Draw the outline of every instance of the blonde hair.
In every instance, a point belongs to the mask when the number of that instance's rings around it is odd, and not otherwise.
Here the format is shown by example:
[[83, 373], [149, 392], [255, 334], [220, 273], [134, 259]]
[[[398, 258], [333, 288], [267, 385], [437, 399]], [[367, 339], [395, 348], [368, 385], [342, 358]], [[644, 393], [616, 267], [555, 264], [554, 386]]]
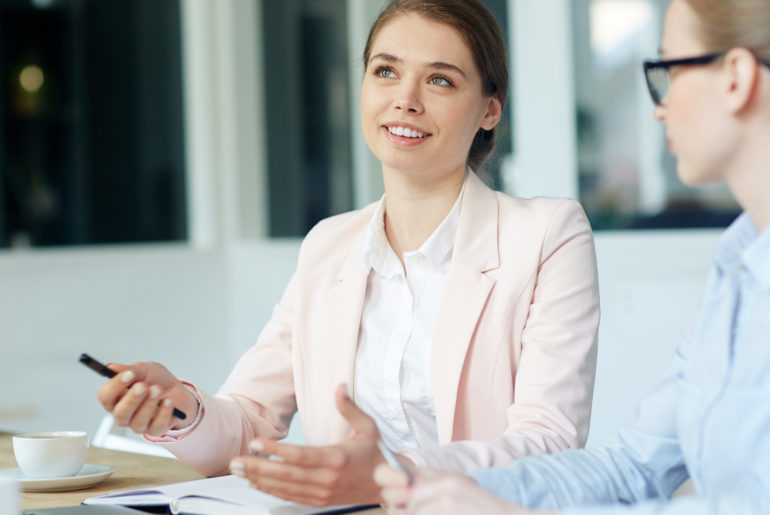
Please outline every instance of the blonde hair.
[[699, 18], [699, 38], [709, 52], [722, 52], [734, 47], [743, 47], [751, 50], [760, 61], [770, 63], [770, 0], [685, 0]]

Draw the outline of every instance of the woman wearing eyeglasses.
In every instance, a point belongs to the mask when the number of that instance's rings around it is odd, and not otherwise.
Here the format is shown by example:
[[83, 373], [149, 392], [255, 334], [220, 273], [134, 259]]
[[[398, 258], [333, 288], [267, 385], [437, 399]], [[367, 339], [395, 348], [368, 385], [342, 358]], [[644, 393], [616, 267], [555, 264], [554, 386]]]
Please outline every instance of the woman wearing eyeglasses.
[[[770, 514], [770, 24], [770, 0], [673, 0], [667, 12], [661, 47], [662, 60], [645, 63], [644, 70], [655, 106], [654, 115], [665, 127], [670, 150], [678, 159], [678, 175], [689, 185], [725, 182], [745, 212], [728, 228], [719, 242], [701, 310], [689, 335], [677, 350], [666, 379], [641, 402], [636, 421], [610, 444], [546, 456], [528, 457], [505, 468], [474, 472], [467, 476], [426, 472], [410, 491], [403, 474], [383, 465], [375, 473], [393, 513], [433, 514], [473, 513], [498, 514], [554, 513], [585, 514]], [[697, 495], [668, 498], [687, 478], [692, 479]]]

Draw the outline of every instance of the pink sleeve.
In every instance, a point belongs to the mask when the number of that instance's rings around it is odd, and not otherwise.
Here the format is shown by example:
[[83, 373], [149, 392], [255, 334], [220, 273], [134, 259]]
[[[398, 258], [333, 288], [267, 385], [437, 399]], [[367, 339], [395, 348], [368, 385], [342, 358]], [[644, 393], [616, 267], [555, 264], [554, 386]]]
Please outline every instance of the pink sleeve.
[[292, 352], [291, 348], [296, 276], [291, 279], [279, 304], [275, 307], [272, 318], [265, 327], [256, 343], [238, 362], [225, 383], [215, 395], [207, 394], [189, 383], [200, 403], [200, 419], [195, 428], [175, 434], [168, 434], [157, 438], [145, 437], [150, 441], [160, 443], [194, 470], [209, 476], [228, 473], [229, 463], [233, 457], [247, 453], [247, 444], [257, 436], [274, 439], [280, 439], [286, 436], [290, 422], [296, 410], [296, 403], [292, 367]]

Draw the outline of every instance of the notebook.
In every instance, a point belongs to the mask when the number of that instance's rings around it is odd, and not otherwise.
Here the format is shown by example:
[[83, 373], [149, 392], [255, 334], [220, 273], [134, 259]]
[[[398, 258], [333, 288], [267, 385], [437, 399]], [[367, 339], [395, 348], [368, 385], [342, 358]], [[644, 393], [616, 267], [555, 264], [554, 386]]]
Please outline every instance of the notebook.
[[87, 505], [120, 505], [140, 508], [144, 506], [168, 506], [171, 514], [210, 515], [302, 515], [314, 513], [345, 513], [373, 507], [374, 506], [340, 506], [321, 508], [294, 503], [266, 494], [250, 486], [247, 480], [233, 475], [217, 477], [172, 484], [146, 489], [115, 493], [89, 498], [83, 502]]
[[24, 510], [21, 515], [142, 515], [142, 512], [119, 506], [110, 505], [90, 506], [83, 506], [81, 505], [68, 507]]

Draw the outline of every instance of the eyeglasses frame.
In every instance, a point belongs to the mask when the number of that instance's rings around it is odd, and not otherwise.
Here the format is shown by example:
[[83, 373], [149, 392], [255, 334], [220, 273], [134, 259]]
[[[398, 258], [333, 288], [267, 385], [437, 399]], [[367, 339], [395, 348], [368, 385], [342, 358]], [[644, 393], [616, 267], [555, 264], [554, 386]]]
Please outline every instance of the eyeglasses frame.
[[671, 67], [678, 66], [686, 66], [710, 64], [725, 54], [724, 51], [719, 53], [713, 53], [695, 57], [665, 60], [644, 60], [643, 67], [646, 84], [651, 97], [656, 106], [661, 106], [663, 99], [658, 96], [657, 91], [652, 84], [649, 73], [650, 70], [663, 69], [668, 73]]
[[[663, 106], [662, 99], [658, 95], [650, 80], [649, 71], [662, 68], [668, 72], [671, 67], [678, 66], [686, 66], [710, 64], [727, 53], [727, 51], [722, 52], [712, 53], [694, 57], [665, 60], [644, 60], [643, 67], [646, 84], [651, 97], [656, 106]], [[770, 62], [757, 59], [760, 64], [770, 67]]]

